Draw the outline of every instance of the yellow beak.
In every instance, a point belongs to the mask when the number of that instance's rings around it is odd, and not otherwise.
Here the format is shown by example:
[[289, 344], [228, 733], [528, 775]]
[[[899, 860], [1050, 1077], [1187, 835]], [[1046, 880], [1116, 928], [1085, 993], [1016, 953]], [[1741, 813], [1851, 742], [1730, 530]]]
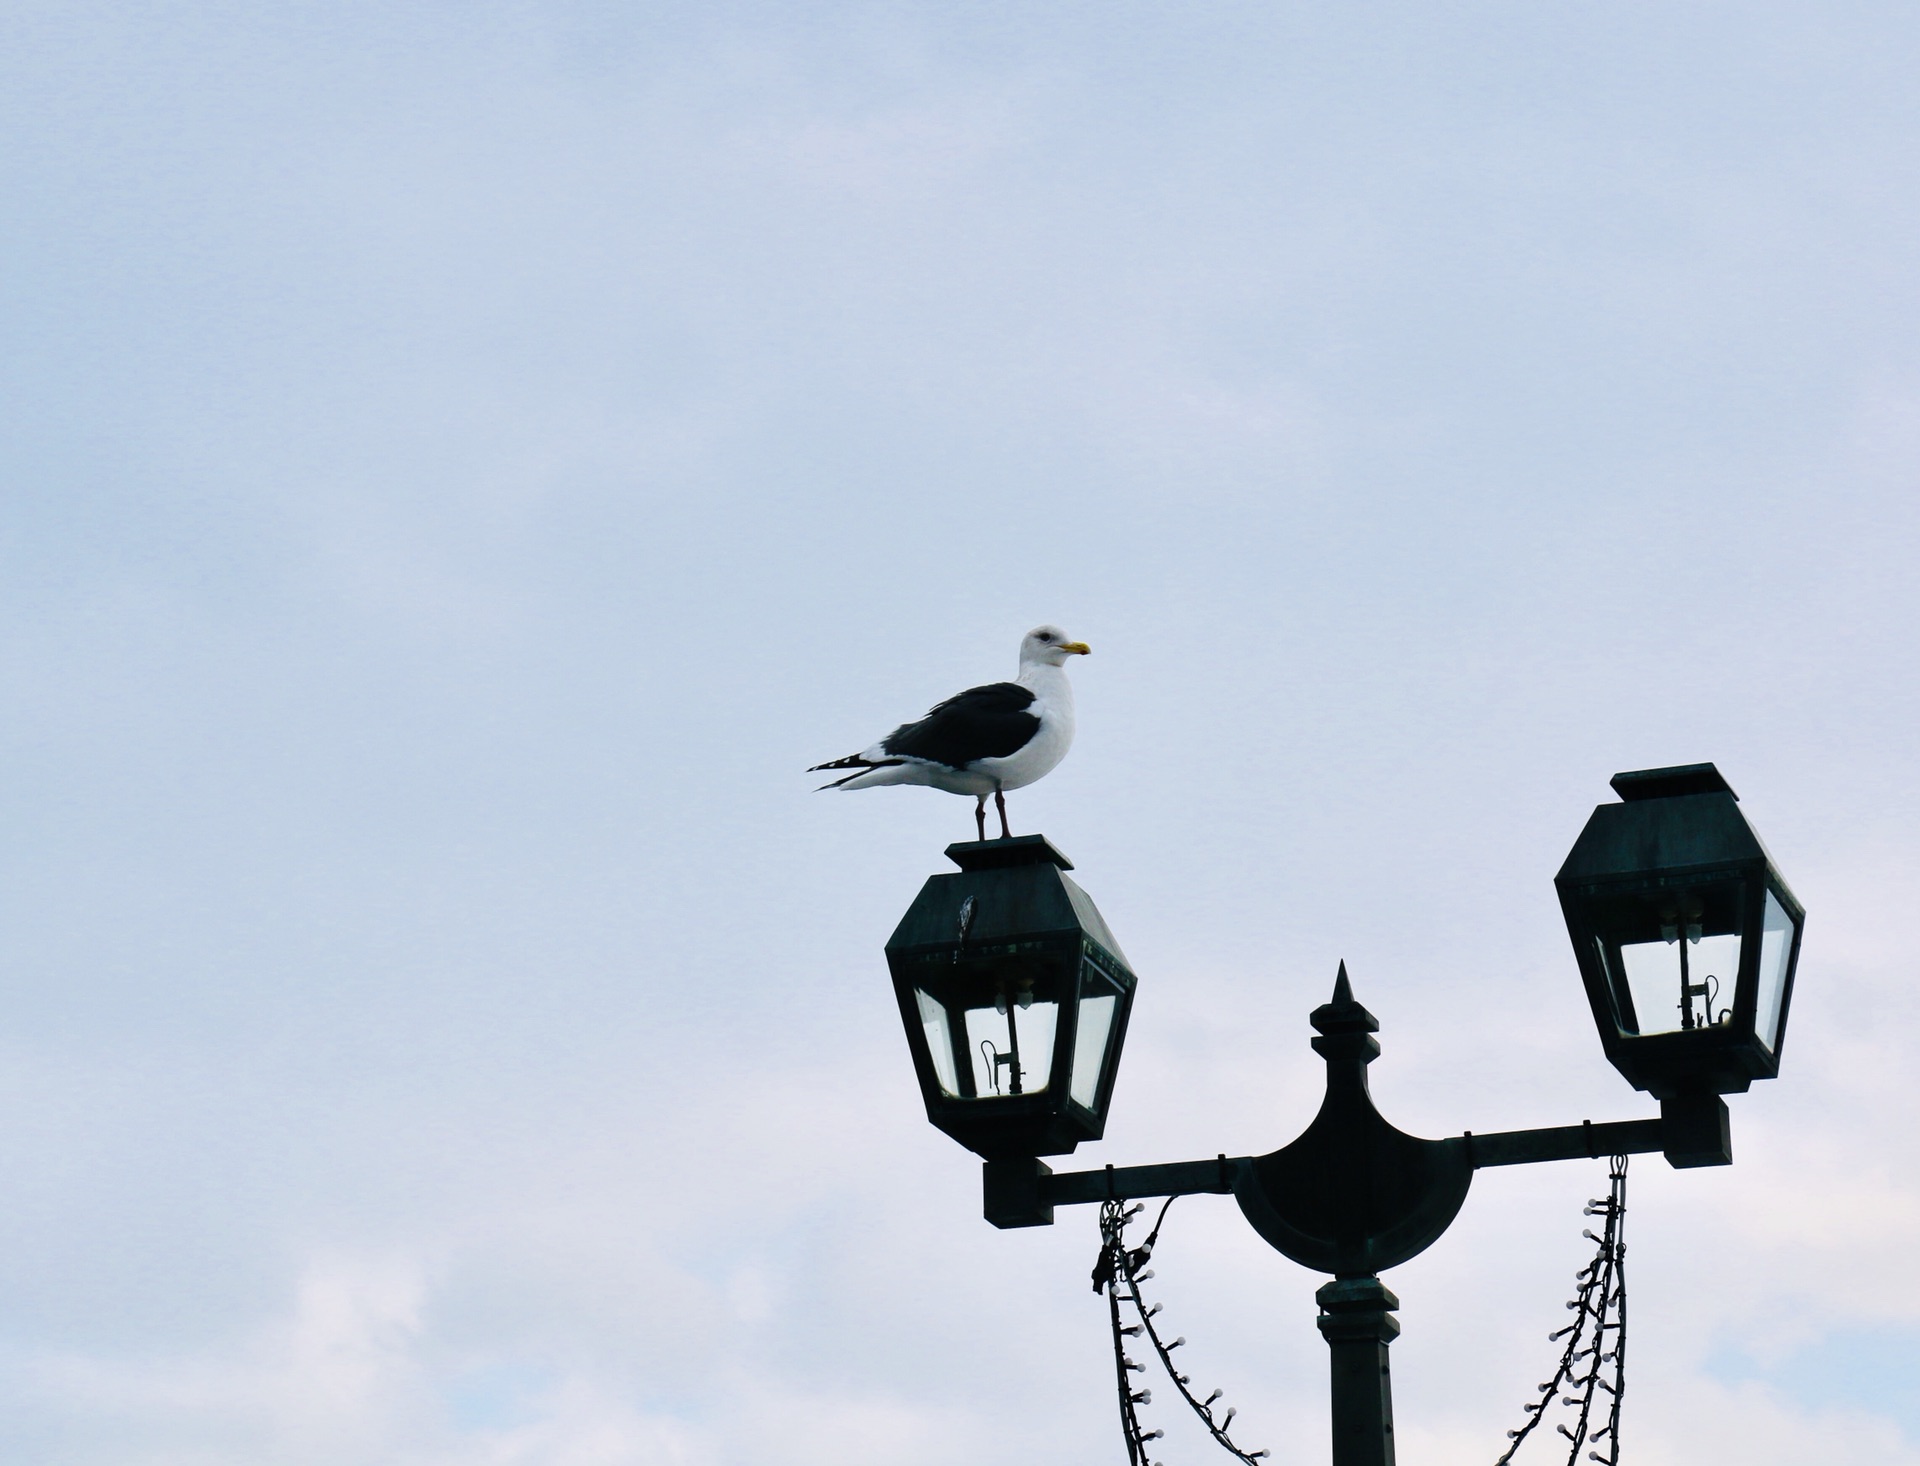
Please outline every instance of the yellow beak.
[[1062, 643], [1060, 649], [1068, 653], [1081, 654], [1090, 654], [1090, 647], [1082, 642]]

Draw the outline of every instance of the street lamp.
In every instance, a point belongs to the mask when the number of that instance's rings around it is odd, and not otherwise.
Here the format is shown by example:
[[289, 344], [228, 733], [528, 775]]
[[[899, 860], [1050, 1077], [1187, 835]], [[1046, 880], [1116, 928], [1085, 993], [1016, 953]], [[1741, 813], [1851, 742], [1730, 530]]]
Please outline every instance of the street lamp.
[[1389, 1353], [1398, 1301], [1376, 1275], [1431, 1246], [1458, 1213], [1478, 1168], [1661, 1151], [1675, 1167], [1732, 1163], [1728, 1115], [1721, 1096], [1776, 1073], [1805, 916], [1715, 768], [1705, 764], [1622, 773], [1611, 781], [1622, 802], [1598, 807], [1555, 881], [1606, 1054], [1628, 1080], [1661, 1101], [1660, 1118], [1423, 1139], [1396, 1130], [1373, 1106], [1366, 1071], [1381, 1052], [1378, 1020], [1356, 1000], [1343, 963], [1330, 1001], [1310, 1014], [1328, 1077], [1320, 1111], [1299, 1138], [1269, 1154], [1056, 1174], [1040, 1159], [1101, 1136], [1136, 980], [1092, 902], [1063, 873], [1071, 864], [1040, 836], [956, 845], [947, 851], [961, 871], [930, 878], [887, 946], [888, 963], [930, 1121], [982, 1157], [985, 1219], [1003, 1229], [1051, 1224], [1055, 1206], [1202, 1193], [1232, 1194], [1253, 1228], [1282, 1254], [1333, 1279], [1318, 1290], [1319, 1327], [1330, 1347], [1334, 1466], [1394, 1466]]
[[1753, 1079], [1777, 1076], [1804, 913], [1737, 804], [1737, 797], [1712, 763], [1620, 774], [1611, 782], [1622, 802], [1598, 806], [1555, 881], [1606, 1056], [1635, 1087], [1659, 1097], [1744, 1092]]
[[974, 1152], [989, 1158], [1067, 1154], [1082, 1141], [1101, 1138], [1136, 983], [1117, 943], [1089, 897], [1064, 874], [1072, 863], [1039, 835], [951, 845], [946, 853], [961, 869], [929, 878], [886, 946], [887, 961], [930, 1122]]

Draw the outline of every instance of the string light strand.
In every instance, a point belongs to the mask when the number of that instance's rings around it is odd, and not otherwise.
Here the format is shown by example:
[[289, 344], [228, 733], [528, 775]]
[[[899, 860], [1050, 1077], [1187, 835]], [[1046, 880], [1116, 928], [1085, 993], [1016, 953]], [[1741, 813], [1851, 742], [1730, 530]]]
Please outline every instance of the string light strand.
[[[1541, 1398], [1524, 1406], [1525, 1422], [1507, 1433], [1509, 1444], [1494, 1466], [1506, 1466], [1545, 1417], [1556, 1397], [1564, 1407], [1577, 1409], [1573, 1425], [1559, 1424], [1555, 1431], [1571, 1443], [1566, 1466], [1577, 1466], [1583, 1444], [1602, 1449], [1588, 1449], [1588, 1459], [1604, 1466], [1618, 1466], [1620, 1455], [1620, 1417], [1625, 1388], [1626, 1328], [1626, 1291], [1624, 1228], [1628, 1158], [1621, 1154], [1610, 1159], [1608, 1196], [1590, 1200], [1583, 1215], [1603, 1218], [1600, 1236], [1587, 1229], [1582, 1234], [1597, 1244], [1594, 1259], [1577, 1273], [1575, 1295], [1565, 1306], [1576, 1315], [1572, 1323], [1548, 1335], [1550, 1341], [1566, 1340], [1561, 1360], [1551, 1378], [1537, 1387]], [[1596, 1404], [1607, 1421], [1595, 1426]]]
[[[1104, 1203], [1099, 1216], [1103, 1247], [1093, 1272], [1093, 1288], [1108, 1295], [1122, 1424], [1127, 1443], [1129, 1466], [1163, 1466], [1149, 1459], [1148, 1442], [1164, 1437], [1164, 1431], [1143, 1429], [1137, 1407], [1152, 1403], [1150, 1389], [1135, 1389], [1131, 1376], [1146, 1368], [1127, 1355], [1126, 1340], [1143, 1337], [1153, 1349], [1170, 1381], [1217, 1444], [1245, 1466], [1261, 1466], [1270, 1453], [1264, 1449], [1248, 1452], [1235, 1443], [1227, 1431], [1238, 1411], [1230, 1407], [1219, 1415], [1215, 1413], [1224, 1392], [1217, 1388], [1202, 1401], [1193, 1391], [1190, 1379], [1172, 1359], [1173, 1352], [1187, 1344], [1183, 1335], [1166, 1342], [1155, 1320], [1162, 1306], [1145, 1302], [1139, 1285], [1155, 1276], [1148, 1264], [1174, 1197], [1162, 1207], [1152, 1229], [1138, 1248], [1128, 1248], [1124, 1235], [1128, 1223], [1145, 1208], [1118, 1201]], [[1129, 1305], [1137, 1322], [1123, 1325], [1122, 1302]]]

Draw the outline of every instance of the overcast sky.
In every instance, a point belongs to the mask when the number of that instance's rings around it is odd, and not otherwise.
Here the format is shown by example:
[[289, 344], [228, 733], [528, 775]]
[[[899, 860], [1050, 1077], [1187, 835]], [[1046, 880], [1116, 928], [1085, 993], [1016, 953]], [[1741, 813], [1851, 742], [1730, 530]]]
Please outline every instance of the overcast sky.
[[[1627, 1456], [1636, 1466], [1920, 1463], [1916, 923], [1920, 918], [1920, 87], [1920, 17], [1903, 4], [386, 3], [11, 0], [0, 20], [0, 635], [6, 839], [0, 898], [0, 1458], [53, 1466], [950, 1466], [990, 1459], [1102, 1466], [1121, 1460], [1090, 1212], [1005, 1234], [979, 1220], [978, 1163], [923, 1121], [880, 947], [971, 805], [928, 789], [816, 795], [804, 766], [853, 750], [963, 685], [1011, 676], [1019, 634], [1045, 619], [1086, 640], [1073, 755], [1010, 809], [1071, 855], [1142, 980], [1106, 1140], [1062, 1166], [1270, 1151], [1310, 1120], [1322, 1077], [1305, 1022], [1342, 960], [1384, 1028], [1373, 1088], [1390, 1120], [1424, 1136], [1649, 1115], [1592, 1035], [1550, 879], [1615, 770], [1716, 760], [1811, 914], [1782, 1076], [1733, 1101], [1734, 1167], [1633, 1166]], [[1550, 1369], [1601, 1165], [1574, 1162], [1482, 1173], [1450, 1234], [1386, 1279], [1402, 1299], [1396, 1407], [1407, 1466], [1486, 1466]], [[1166, 1320], [1277, 1466], [1326, 1460], [1326, 1363], [1307, 1273], [1265, 1247], [1223, 1197], [1176, 1204], [1155, 1263]], [[1163, 1401], [1168, 1466], [1208, 1459]]]

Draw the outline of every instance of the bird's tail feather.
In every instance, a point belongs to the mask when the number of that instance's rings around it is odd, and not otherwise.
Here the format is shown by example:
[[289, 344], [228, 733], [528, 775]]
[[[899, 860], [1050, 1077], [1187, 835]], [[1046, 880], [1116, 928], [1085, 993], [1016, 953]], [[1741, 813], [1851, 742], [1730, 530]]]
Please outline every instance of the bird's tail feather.
[[846, 769], [855, 771], [842, 778], [817, 787], [816, 792], [841, 787], [876, 769], [899, 766], [902, 760], [872, 760], [857, 754], [812, 767], [807, 772]]
[[811, 767], [807, 771], [812, 772], [848, 768], [860, 768], [871, 767], [875, 764], [862, 754], [855, 754]]

